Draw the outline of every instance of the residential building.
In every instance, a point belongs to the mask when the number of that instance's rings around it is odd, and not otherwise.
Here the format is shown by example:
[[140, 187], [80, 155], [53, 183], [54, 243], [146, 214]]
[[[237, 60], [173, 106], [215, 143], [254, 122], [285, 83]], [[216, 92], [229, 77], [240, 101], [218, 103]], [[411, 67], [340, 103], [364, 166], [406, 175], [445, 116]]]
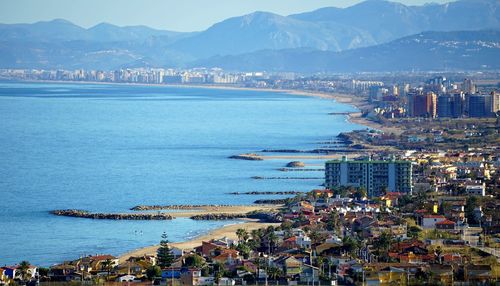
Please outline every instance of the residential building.
[[424, 215], [422, 219], [422, 227], [425, 228], [436, 228], [436, 224], [440, 222], [445, 221], [446, 219], [444, 216], [440, 215]]
[[485, 190], [485, 184], [482, 184], [478, 185], [467, 185], [466, 188], [466, 192], [468, 195], [475, 196], [484, 196], [486, 195]]
[[374, 161], [370, 159], [357, 161], [357, 160], [348, 161], [344, 156], [341, 160], [334, 160], [326, 162], [325, 169], [326, 187], [333, 188], [343, 186], [362, 187], [366, 189], [369, 197], [382, 195], [388, 192], [412, 193], [412, 166], [410, 161], [396, 160], [382, 160]]
[[409, 95], [409, 103], [408, 101], [409, 107], [409, 115], [413, 117], [426, 117], [435, 118], [437, 114], [437, 97], [435, 93], [431, 92], [425, 94], [418, 94], [414, 93]]
[[472, 95], [468, 95], [468, 113], [469, 117], [487, 117], [491, 116], [492, 112], [492, 96], [489, 94], [476, 94]]

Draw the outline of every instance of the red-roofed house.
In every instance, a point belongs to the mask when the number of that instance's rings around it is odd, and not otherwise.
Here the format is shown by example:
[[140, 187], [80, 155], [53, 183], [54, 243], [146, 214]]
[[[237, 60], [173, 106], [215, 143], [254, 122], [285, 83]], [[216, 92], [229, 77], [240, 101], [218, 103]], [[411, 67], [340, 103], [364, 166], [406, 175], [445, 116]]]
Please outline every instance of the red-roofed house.
[[444, 220], [439, 222], [438, 222], [435, 224], [435, 228], [441, 230], [454, 230], [455, 228], [455, 222], [451, 221], [447, 219]]
[[436, 227], [436, 223], [446, 220], [446, 219], [444, 216], [440, 215], [424, 215], [422, 219], [422, 225], [420, 225], [424, 228], [434, 228]]
[[231, 266], [236, 264], [239, 260], [239, 253], [237, 250], [231, 249], [223, 249], [221, 254], [213, 258], [214, 261], [222, 263]]

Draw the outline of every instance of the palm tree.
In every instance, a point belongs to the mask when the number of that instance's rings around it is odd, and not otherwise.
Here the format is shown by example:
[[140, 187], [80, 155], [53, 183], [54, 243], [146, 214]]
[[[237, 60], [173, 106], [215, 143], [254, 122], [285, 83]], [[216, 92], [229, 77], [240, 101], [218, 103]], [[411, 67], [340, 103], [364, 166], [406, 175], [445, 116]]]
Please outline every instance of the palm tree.
[[238, 230], [237, 228], [236, 234], [238, 238], [240, 243], [242, 242], [246, 242], [248, 240], [249, 236], [248, 231], [244, 229], [240, 228]]
[[20, 272], [22, 282], [28, 280], [28, 271], [30, 267], [30, 263], [27, 261], [21, 261], [18, 267], [17, 268]]
[[272, 254], [278, 240], [278, 238], [274, 232], [274, 231], [270, 232], [269, 231], [268, 238], [268, 245], [270, 254]]
[[101, 270], [105, 270], [107, 272], [106, 281], [109, 280], [110, 273], [112, 268], [112, 260], [110, 259], [106, 259], [106, 260], [102, 262], [101, 269]]
[[281, 276], [283, 272], [280, 268], [273, 266], [272, 266], [268, 268], [267, 273], [272, 280], [276, 280], [277, 278], [281, 277]]

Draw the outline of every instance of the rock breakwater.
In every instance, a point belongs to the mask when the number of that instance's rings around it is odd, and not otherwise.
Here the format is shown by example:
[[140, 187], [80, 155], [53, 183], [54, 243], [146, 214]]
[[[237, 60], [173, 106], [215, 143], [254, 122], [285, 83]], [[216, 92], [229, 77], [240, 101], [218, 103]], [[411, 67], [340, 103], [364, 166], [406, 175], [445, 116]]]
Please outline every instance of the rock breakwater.
[[94, 213], [83, 210], [69, 209], [65, 210], [54, 210], [49, 213], [59, 216], [75, 217], [80, 218], [98, 219], [119, 220], [171, 220], [175, 218], [169, 214], [161, 213]]

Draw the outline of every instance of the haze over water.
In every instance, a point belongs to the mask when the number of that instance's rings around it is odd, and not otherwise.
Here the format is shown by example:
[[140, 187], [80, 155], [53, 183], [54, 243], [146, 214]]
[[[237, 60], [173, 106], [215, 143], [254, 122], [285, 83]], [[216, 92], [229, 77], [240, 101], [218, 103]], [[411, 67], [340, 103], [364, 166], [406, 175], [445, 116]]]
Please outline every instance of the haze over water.
[[[117, 255], [133, 249], [158, 243], [162, 232], [166, 230], [171, 241], [181, 241], [200, 233], [232, 222], [207, 222], [178, 219], [171, 221], [112, 221], [57, 217], [49, 214], [49, 210], [72, 208], [103, 212], [127, 212], [131, 207], [141, 204], [251, 204], [253, 200], [278, 196], [232, 196], [227, 192], [310, 190], [320, 185], [323, 180], [254, 180], [252, 176], [275, 177], [281, 176], [322, 177], [322, 172], [281, 172], [277, 170], [291, 160], [248, 161], [227, 159], [232, 155], [269, 149], [313, 149], [323, 146], [322, 142], [332, 139], [341, 132], [363, 127], [347, 122], [344, 116], [332, 116], [327, 113], [353, 111], [352, 107], [327, 100], [265, 91], [114, 85], [22, 83], [0, 83], [0, 184], [2, 206], [0, 210], [0, 265], [17, 263], [22, 260], [45, 266], [86, 254], [107, 253]], [[305, 162], [320, 164], [322, 161], [310, 160]]]

